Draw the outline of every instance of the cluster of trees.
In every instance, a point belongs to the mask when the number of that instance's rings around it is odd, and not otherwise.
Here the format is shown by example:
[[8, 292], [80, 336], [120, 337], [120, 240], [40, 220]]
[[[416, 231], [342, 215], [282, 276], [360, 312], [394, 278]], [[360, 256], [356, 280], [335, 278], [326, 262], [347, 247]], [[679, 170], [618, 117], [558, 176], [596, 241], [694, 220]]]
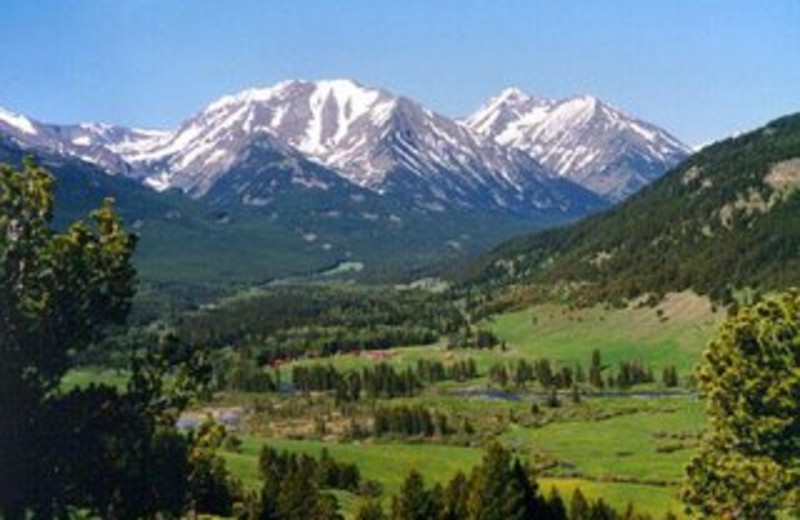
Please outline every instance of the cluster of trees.
[[[588, 384], [598, 389], [613, 387], [624, 389], [639, 384], [651, 383], [655, 381], [652, 368], [645, 366], [639, 359], [621, 361], [616, 374], [603, 375], [609, 370], [603, 365], [600, 350], [594, 350], [591, 357], [588, 373], [579, 362], [572, 367], [557, 364], [546, 358], [530, 361], [522, 359], [509, 363], [496, 363], [491, 366], [488, 373], [489, 380], [500, 386], [512, 385], [518, 388], [536, 380], [544, 389], [551, 390], [569, 389], [578, 384]], [[673, 365], [664, 369], [662, 380], [665, 386], [673, 387], [678, 385], [677, 371]]]
[[447, 364], [437, 360], [418, 360], [416, 368], [417, 376], [422, 380], [430, 383], [447, 380], [462, 381], [477, 378], [478, 374], [476, 362], [471, 358], [464, 360], [460, 360], [453, 363]]
[[491, 366], [488, 373], [490, 381], [501, 386], [513, 385], [517, 387], [523, 387], [530, 382], [537, 381], [546, 389], [557, 389], [570, 388], [574, 382], [585, 382], [585, 375], [578, 365], [575, 369], [565, 366], [557, 367], [549, 359], [544, 358], [533, 361], [521, 359], [511, 363], [496, 363]]
[[639, 359], [620, 362], [616, 376], [612, 376], [614, 385], [611, 385], [624, 389], [639, 384], [654, 383], [655, 379], [652, 368], [645, 366]]
[[359, 371], [339, 371], [332, 365], [315, 364], [306, 366], [293, 366], [292, 371], [292, 383], [298, 391], [304, 392], [317, 391], [324, 392], [333, 391], [338, 401], [358, 401], [363, 395], [371, 399], [405, 397], [416, 395], [423, 386], [413, 368], [396, 369], [387, 363], [379, 363], [371, 367], [366, 367]]
[[333, 392], [339, 402], [353, 402], [365, 397], [371, 399], [405, 397], [416, 395], [423, 387], [423, 382], [436, 382], [446, 380], [464, 381], [478, 376], [477, 365], [473, 359], [469, 359], [447, 364], [434, 360], [419, 360], [415, 367], [396, 368], [384, 361], [361, 370], [339, 371], [331, 364], [296, 365], [291, 370], [292, 382], [296, 390], [303, 392]]
[[53, 204], [53, 177], [29, 160], [21, 173], [0, 164], [0, 390], [0, 517], [10, 520], [67, 517], [75, 512], [111, 519], [133, 519], [161, 515], [177, 517], [192, 511], [229, 515], [237, 491], [216, 451], [222, 436], [213, 424], [185, 436], [174, 427], [178, 415], [210, 379], [204, 356], [170, 335], [146, 344], [131, 354], [130, 376], [125, 389], [96, 384], [64, 391], [61, 379], [73, 365], [75, 355], [102, 341], [111, 327], [124, 326], [135, 290], [135, 273], [131, 260], [136, 240], [123, 229], [109, 201], [92, 214], [91, 222], [76, 222], [60, 233], [51, 227]]
[[213, 369], [211, 385], [211, 390], [216, 391], [251, 392], [261, 393], [279, 391], [281, 383], [280, 369], [267, 370], [267, 366], [261, 363], [260, 359], [252, 354], [251, 350], [246, 348], [238, 349], [224, 348], [211, 352], [210, 359]]
[[229, 346], [257, 348], [262, 359], [268, 362], [305, 355], [330, 355], [335, 353], [435, 343], [440, 337], [465, 328], [465, 319], [453, 302], [440, 295], [420, 290], [400, 290], [384, 287], [305, 286], [301, 287], [276, 287], [263, 294], [228, 302], [217, 307], [181, 315], [176, 326], [180, 336], [190, 343], [218, 348]]
[[400, 406], [396, 407], [377, 407], [373, 414], [373, 428], [375, 435], [380, 436], [391, 434], [400, 435], [409, 437], [420, 436], [424, 437], [445, 436], [452, 434], [456, 431], [450, 426], [447, 415], [437, 411], [432, 412], [423, 406]]
[[264, 483], [257, 500], [250, 499], [245, 511], [237, 516], [251, 520], [338, 520], [342, 518], [338, 511], [338, 503], [332, 494], [323, 492], [324, 489], [336, 489], [358, 492], [361, 484], [361, 475], [356, 465], [339, 462], [332, 458], [327, 450], [323, 450], [318, 460], [309, 455], [281, 452], [269, 446], [264, 446], [259, 456], [259, 471]]
[[677, 370], [673, 364], [664, 368], [662, 372], [662, 383], [665, 387], [669, 388], [673, 388], [679, 386], [680, 382]]
[[469, 477], [460, 471], [444, 487], [438, 484], [431, 488], [426, 487], [421, 475], [414, 470], [407, 476], [397, 496], [393, 497], [388, 514], [379, 501], [367, 500], [362, 503], [356, 515], [357, 520], [496, 520], [519, 519], [567, 520], [647, 520], [649, 516], [637, 513], [631, 505], [621, 514], [601, 500], [589, 501], [578, 489], [574, 492], [569, 507], [554, 489], [547, 497], [541, 493], [528, 468], [498, 444], [491, 444], [487, 450], [481, 464], [474, 468]]
[[491, 349], [497, 346], [504, 347], [504, 343], [491, 331], [481, 328], [475, 329], [467, 325], [451, 333], [447, 337], [447, 349], [464, 349], [468, 348], [485, 349]]

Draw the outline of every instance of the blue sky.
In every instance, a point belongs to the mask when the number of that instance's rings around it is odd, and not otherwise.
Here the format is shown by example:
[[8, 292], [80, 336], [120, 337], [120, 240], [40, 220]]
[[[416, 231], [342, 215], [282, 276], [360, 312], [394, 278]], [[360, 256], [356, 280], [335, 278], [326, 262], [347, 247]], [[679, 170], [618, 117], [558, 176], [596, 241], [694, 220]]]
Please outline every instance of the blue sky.
[[591, 93], [636, 116], [660, 124], [690, 144], [697, 144], [759, 125], [773, 117], [800, 110], [800, 0], [583, 0], [540, 1], [528, 0], [215, 0], [3, 0], [0, 4], [0, 106], [51, 122], [101, 121], [147, 127], [172, 128], [221, 95], [252, 86], [267, 86], [284, 79], [348, 77], [414, 98], [450, 117], [467, 114], [506, 86], [517, 86], [532, 94], [554, 98]]

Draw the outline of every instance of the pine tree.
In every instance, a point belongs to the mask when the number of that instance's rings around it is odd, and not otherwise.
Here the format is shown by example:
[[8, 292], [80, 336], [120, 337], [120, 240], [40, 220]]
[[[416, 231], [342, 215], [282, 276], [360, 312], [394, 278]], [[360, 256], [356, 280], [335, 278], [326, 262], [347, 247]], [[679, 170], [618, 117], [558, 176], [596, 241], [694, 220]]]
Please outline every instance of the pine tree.
[[389, 520], [385, 513], [381, 504], [381, 501], [374, 498], [368, 498], [361, 502], [355, 516], [356, 520]]
[[602, 364], [600, 351], [595, 348], [592, 353], [589, 375], [589, 383], [596, 388], [600, 389], [604, 388], [604, 384], [602, 372]]
[[551, 489], [546, 501], [544, 518], [547, 520], [567, 520], [568, 517], [565, 504], [557, 489], [553, 486]]
[[540, 512], [536, 500], [536, 486], [528, 477], [524, 467], [517, 461], [512, 461], [511, 454], [497, 443], [493, 443], [488, 448], [484, 456], [482, 465], [476, 468], [472, 478], [467, 506], [468, 518], [478, 520], [500, 520], [533, 518]]
[[467, 518], [467, 501], [469, 494], [469, 484], [467, 479], [463, 472], [459, 471], [449, 482], [443, 494], [442, 515], [440, 520], [461, 520]]
[[431, 493], [425, 489], [423, 478], [417, 471], [412, 470], [406, 478], [401, 487], [400, 492], [393, 502], [392, 507], [392, 520], [427, 520], [436, 517], [438, 510], [437, 506]]
[[570, 516], [570, 520], [591, 520], [591, 508], [589, 503], [579, 488], [576, 488], [573, 492], [570, 502], [569, 512]]

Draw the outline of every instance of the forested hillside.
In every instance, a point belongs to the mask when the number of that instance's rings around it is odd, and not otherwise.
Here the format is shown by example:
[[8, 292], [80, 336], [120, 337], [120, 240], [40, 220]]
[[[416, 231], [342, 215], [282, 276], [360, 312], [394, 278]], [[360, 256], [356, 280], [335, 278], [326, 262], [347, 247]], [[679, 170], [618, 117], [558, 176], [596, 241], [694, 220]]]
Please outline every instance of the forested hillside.
[[800, 186], [800, 114], [780, 118], [753, 132], [713, 144], [691, 157], [670, 173], [618, 207], [571, 226], [546, 231], [506, 243], [493, 251], [470, 272], [466, 286], [473, 295], [494, 293], [497, 307], [559, 294], [577, 303], [616, 302], [645, 295], [659, 296], [672, 291], [691, 289], [720, 301], [728, 301], [737, 288], [769, 290], [800, 283], [800, 198], [796, 189]]

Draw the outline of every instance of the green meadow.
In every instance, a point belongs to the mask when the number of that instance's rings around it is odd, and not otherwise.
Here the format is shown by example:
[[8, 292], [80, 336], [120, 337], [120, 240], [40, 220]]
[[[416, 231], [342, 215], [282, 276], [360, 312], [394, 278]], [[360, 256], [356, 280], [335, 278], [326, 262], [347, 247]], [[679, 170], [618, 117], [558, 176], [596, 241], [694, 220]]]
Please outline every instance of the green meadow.
[[703, 350], [724, 317], [724, 311], [714, 310], [708, 300], [689, 293], [669, 294], [664, 301], [655, 307], [637, 306], [621, 309], [610, 309], [600, 306], [582, 309], [573, 309], [557, 304], [546, 304], [496, 316], [485, 321], [484, 325], [507, 343], [511, 351], [526, 357], [536, 358], [545, 357], [567, 363], [579, 362], [587, 364], [593, 350], [599, 350], [605, 362], [613, 365], [622, 360], [639, 359], [657, 368], [674, 364], [682, 375], [688, 375], [700, 358]]

